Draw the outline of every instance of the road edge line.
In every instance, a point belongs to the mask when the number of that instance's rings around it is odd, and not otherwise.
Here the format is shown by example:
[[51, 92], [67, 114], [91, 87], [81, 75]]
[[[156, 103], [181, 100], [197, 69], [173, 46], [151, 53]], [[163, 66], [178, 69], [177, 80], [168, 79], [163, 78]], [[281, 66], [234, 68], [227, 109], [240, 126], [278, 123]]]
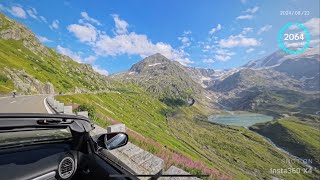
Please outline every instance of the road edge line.
[[47, 102], [47, 98], [48, 98], [47, 96], [44, 100], [44, 104], [45, 108], [49, 114], [54, 114], [50, 109], [48, 106]]

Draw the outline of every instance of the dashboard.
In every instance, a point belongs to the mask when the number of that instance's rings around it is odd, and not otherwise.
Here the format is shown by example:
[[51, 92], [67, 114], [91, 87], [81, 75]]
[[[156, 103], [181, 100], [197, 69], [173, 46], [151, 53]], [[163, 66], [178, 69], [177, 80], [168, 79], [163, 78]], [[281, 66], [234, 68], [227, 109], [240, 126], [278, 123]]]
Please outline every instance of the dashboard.
[[58, 179], [67, 179], [71, 178], [76, 171], [79, 157], [79, 152], [71, 150], [71, 144], [67, 143], [54, 143], [50, 144], [33, 145], [25, 147], [5, 149], [0, 151], [0, 172], [7, 172], [5, 173], [0, 173], [0, 179], [8, 179], [12, 180], [25, 179], [32, 179], [36, 180], [51, 179], [49, 180]]

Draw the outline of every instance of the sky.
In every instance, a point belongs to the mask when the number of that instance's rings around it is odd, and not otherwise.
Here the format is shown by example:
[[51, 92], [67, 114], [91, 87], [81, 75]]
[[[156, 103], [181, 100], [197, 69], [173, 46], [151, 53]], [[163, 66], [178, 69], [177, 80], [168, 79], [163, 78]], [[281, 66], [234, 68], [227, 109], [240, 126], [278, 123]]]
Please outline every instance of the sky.
[[[81, 63], [91, 64], [97, 72], [106, 75], [128, 70], [133, 64], [150, 55], [160, 53], [172, 60], [177, 61], [186, 66], [216, 69], [227, 69], [239, 67], [252, 60], [262, 58], [279, 49], [278, 35], [282, 27], [290, 22], [303, 24], [311, 34], [310, 46], [319, 47], [319, 0], [237, 0], [220, 1], [216, 0], [132, 0], [128, 1], [120, 0], [71, 0], [67, 1], [57, 0], [40, 1], [36, 0], [17, 0], [15, 1], [0, 1], [0, 11], [11, 18], [24, 24], [32, 30], [41, 42], [47, 46], [55, 49], [59, 52], [69, 56], [74, 60]], [[300, 11], [302, 15], [283, 15], [280, 11]]]

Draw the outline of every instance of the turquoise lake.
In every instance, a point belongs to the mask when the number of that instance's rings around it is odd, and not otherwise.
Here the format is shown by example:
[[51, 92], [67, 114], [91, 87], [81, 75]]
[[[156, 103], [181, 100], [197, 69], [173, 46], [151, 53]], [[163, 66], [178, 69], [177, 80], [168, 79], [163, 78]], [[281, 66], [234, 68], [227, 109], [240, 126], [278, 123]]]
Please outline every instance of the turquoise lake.
[[271, 121], [274, 119], [272, 118], [274, 117], [261, 114], [257, 114], [250, 113], [246, 114], [231, 114], [219, 115], [215, 115], [209, 116], [208, 121], [216, 123], [226, 125], [242, 126], [246, 127], [259, 123]]

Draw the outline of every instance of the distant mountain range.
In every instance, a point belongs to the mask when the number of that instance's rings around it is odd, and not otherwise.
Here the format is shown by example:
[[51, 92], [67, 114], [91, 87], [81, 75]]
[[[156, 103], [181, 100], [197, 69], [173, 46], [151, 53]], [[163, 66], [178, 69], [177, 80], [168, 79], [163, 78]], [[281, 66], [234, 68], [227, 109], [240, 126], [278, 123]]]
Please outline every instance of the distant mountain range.
[[289, 55], [280, 50], [264, 58], [252, 61], [241, 67], [229, 70], [217, 70], [189, 67], [184, 66], [174, 61], [168, 59], [160, 54], [150, 56], [135, 64], [127, 71], [111, 75], [111, 78], [123, 82], [130, 82], [145, 87], [146, 90], [159, 97], [175, 97], [184, 99], [188, 96], [198, 97], [202, 95], [206, 92], [213, 93], [220, 103], [226, 103], [232, 106], [232, 109], [251, 110], [254, 105], [247, 105], [239, 104], [236, 102], [244, 101], [253, 103], [254, 100], [248, 97], [254, 97], [254, 94], [261, 93], [265, 91], [280, 90], [296, 91], [300, 93], [319, 93], [320, 71], [320, 67], [319, 52], [318, 48], [309, 48], [303, 54], [297, 55]]

